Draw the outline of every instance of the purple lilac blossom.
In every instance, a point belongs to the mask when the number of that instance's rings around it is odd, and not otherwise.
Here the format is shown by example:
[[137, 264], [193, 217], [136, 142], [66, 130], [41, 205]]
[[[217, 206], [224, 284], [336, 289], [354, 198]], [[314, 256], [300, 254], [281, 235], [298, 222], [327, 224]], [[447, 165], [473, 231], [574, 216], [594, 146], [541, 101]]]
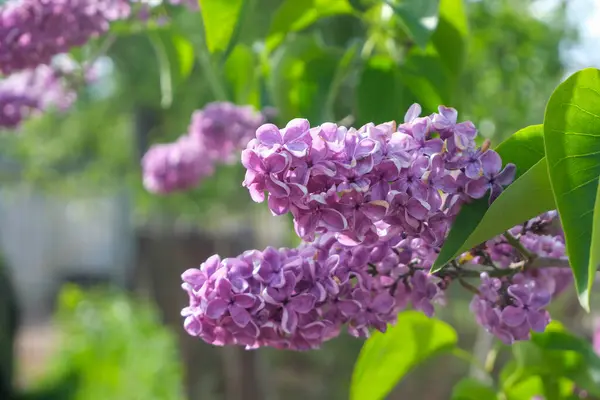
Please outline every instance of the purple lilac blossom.
[[[434, 313], [434, 304], [444, 304], [447, 281], [428, 272], [436, 256], [436, 250], [423, 239], [402, 235], [387, 241], [380, 240], [370, 245], [345, 245], [336, 239], [335, 233], [325, 233], [311, 243], [304, 243], [296, 249], [280, 249], [250, 250], [235, 258], [221, 260], [216, 254], [196, 269], [187, 270], [182, 276], [183, 286], [190, 296], [189, 305], [182, 312], [188, 333], [215, 345], [243, 345], [249, 348], [268, 346], [282, 349], [305, 350], [318, 348], [322, 342], [338, 336], [345, 329], [355, 337], [368, 337], [372, 330], [386, 331], [387, 325], [396, 322], [396, 315], [409, 305], [431, 317]], [[566, 287], [561, 281], [572, 279], [568, 268], [537, 268], [497, 279], [483, 272], [478, 294], [473, 299], [470, 307], [480, 325], [506, 343], [529, 339], [531, 331], [543, 332], [551, 318], [544, 307]], [[564, 240], [560, 237], [527, 231], [520, 240], [527, 249], [540, 256], [564, 257]], [[500, 236], [488, 242], [485, 249], [497, 262], [494, 268], [506, 268], [519, 254], [497, 256], [492, 251], [504, 244]], [[534, 227], [544, 216], [529, 220], [528, 226]], [[472, 262], [485, 264], [478, 255]], [[523, 227], [512, 228], [513, 233]]]
[[186, 190], [196, 186], [203, 177], [211, 175], [213, 171], [213, 165], [202, 158], [203, 150], [199, 143], [191, 137], [187, 135], [183, 135], [176, 141], [172, 143], [160, 144], [154, 145], [147, 151], [142, 160], [143, 176], [143, 184], [148, 191], [159, 194], [166, 194], [176, 191]]
[[503, 170], [499, 155], [493, 150], [475, 147], [476, 127], [470, 122], [456, 123], [457, 111], [440, 105], [439, 114], [421, 117], [421, 107], [417, 103], [408, 110], [401, 126], [393, 122], [376, 125], [371, 123], [357, 129], [327, 123], [311, 128], [306, 119], [294, 119], [281, 129], [272, 124], [264, 124], [257, 129], [256, 136], [242, 153], [242, 162], [247, 171], [243, 184], [256, 202], [267, 200], [273, 215], [292, 214], [297, 234], [304, 240], [311, 241], [318, 233], [335, 232], [339, 241], [345, 245], [372, 244], [381, 239], [386, 240], [403, 233], [424, 239], [431, 246], [441, 246], [451, 222], [463, 202], [484, 196], [489, 190], [491, 202], [514, 177], [515, 166], [509, 163]]
[[231, 103], [215, 102], [207, 105], [202, 109], [193, 113], [187, 134], [182, 135], [175, 143], [160, 144], [152, 146], [144, 156], [142, 162], [144, 188], [153, 193], [166, 194], [176, 191], [188, 190], [198, 185], [202, 179], [214, 174], [215, 164], [231, 163], [254, 134], [254, 130], [264, 122], [264, 116], [247, 106], [237, 106]]
[[256, 112], [251, 106], [239, 106], [226, 102], [214, 102], [208, 104], [202, 109], [194, 112], [189, 126], [188, 133], [202, 143], [207, 150], [207, 156], [212, 160], [217, 160], [222, 163], [232, 163], [237, 161], [238, 151], [246, 146], [253, 136], [255, 131], [264, 121], [264, 115]]
[[[529, 340], [531, 331], [543, 332], [550, 321], [550, 317], [545, 308], [551, 300], [564, 291], [573, 282], [570, 268], [548, 267], [531, 269], [501, 278], [490, 278], [486, 272], [482, 274], [479, 290], [480, 294], [475, 296], [471, 303], [471, 310], [475, 313], [477, 322], [490, 332], [508, 344], [521, 340]], [[556, 216], [556, 212], [544, 214], [527, 222], [525, 226], [514, 226], [509, 232], [517, 238], [524, 247], [536, 256], [562, 259], [566, 259], [564, 238], [560, 235], [549, 235], [530, 231], [542, 222], [550, 223]], [[497, 268], [507, 268], [514, 262], [520, 261], [520, 254], [508, 244], [503, 235], [486, 242], [486, 251]], [[482, 262], [477, 256], [474, 262]]]
[[[257, 203], [267, 200], [273, 215], [293, 214], [296, 232], [305, 242], [296, 249], [251, 250], [235, 258], [222, 260], [214, 255], [197, 269], [187, 270], [182, 277], [191, 302], [182, 312], [187, 332], [215, 345], [239, 344], [249, 349], [264, 346], [300, 350], [318, 348], [321, 343], [338, 335], [345, 327], [352, 336], [365, 337], [374, 329], [384, 332], [408, 304], [429, 316], [434, 314], [434, 303], [444, 303], [444, 292], [453, 278], [451, 274], [428, 272], [462, 203], [490, 192], [491, 202], [514, 177], [514, 165], [508, 163], [503, 170], [500, 158], [487, 144], [475, 148], [476, 129], [471, 122], [458, 123], [456, 110], [440, 106], [438, 114], [420, 118], [421, 108], [414, 104], [406, 114], [403, 123], [368, 124], [357, 130], [328, 123], [312, 128], [305, 119], [293, 119], [282, 130], [271, 124], [261, 125], [242, 154], [242, 163], [247, 169], [243, 184]], [[551, 319], [544, 307], [563, 290], [572, 278], [568, 268], [537, 268], [509, 271], [498, 278], [482, 272], [480, 289], [470, 305], [477, 322], [506, 343], [528, 339], [531, 331], [543, 331]], [[550, 234], [548, 228], [557, 213], [553, 210], [509, 230], [532, 254], [542, 257], [565, 258], [564, 235]], [[468, 258], [493, 272], [500, 271], [523, 259], [502, 235], [472, 250]], [[464, 254], [455, 261], [457, 266], [466, 259]]]
[[59, 69], [41, 65], [34, 69], [21, 71], [0, 80], [0, 128], [13, 129], [18, 128], [22, 122], [31, 116], [52, 109], [56, 109], [60, 111], [66, 111], [76, 99], [76, 93], [71, 88], [65, 78], [64, 72]]
[[[406, 239], [397, 246], [405, 251], [400, 256], [385, 241], [371, 247], [341, 245], [332, 235], [324, 235], [312, 244], [306, 243], [295, 249], [277, 249], [269, 247], [262, 251], [250, 250], [235, 258], [221, 259], [216, 255], [211, 257], [197, 269], [189, 269], [182, 274], [183, 288], [189, 293], [190, 303], [181, 313], [185, 318], [184, 327], [188, 333], [214, 345], [238, 344], [250, 348], [269, 346], [282, 349], [305, 350], [318, 348], [323, 342], [339, 335], [344, 324], [350, 334], [357, 337], [368, 337], [372, 328], [385, 332], [389, 323], [395, 323], [396, 315], [410, 302], [429, 315], [433, 314], [433, 304], [443, 295], [436, 279], [425, 271], [430, 265], [421, 256], [426, 246], [417, 239]], [[364, 267], [372, 263], [371, 272]], [[403, 264], [407, 259], [412, 264]]]
[[83, 45], [92, 38], [101, 35], [108, 30], [110, 22], [127, 17], [130, 12], [130, 4], [127, 0], [9, 0], [8, 2], [0, 6], [0, 73], [7, 74], [24, 69], [33, 68], [41, 64], [48, 64], [55, 55], [66, 52], [71, 48]]

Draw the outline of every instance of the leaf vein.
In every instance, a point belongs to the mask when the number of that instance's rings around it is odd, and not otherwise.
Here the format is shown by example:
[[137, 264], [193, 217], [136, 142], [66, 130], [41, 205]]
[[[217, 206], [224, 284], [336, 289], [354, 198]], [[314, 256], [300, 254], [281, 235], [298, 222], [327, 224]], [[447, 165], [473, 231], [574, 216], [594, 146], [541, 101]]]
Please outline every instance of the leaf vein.
[[596, 118], [600, 119], [600, 116], [590, 111], [589, 111], [578, 105], [573, 103], [563, 103], [562, 105], [572, 106]]
[[557, 129], [551, 129], [551, 131], [564, 134], [564, 135], [583, 136], [588, 136], [596, 138], [600, 138], [600, 135], [593, 134], [589, 133], [585, 133], [572, 131], [565, 131]]
[[566, 160], [574, 158], [580, 158], [592, 156], [600, 154], [600, 151], [595, 151], [590, 153], [576, 154], [568, 155], [556, 161], [552, 166], [552, 168], [556, 167], [558, 164]]
[[596, 182], [598, 179], [598, 177], [595, 177], [591, 179], [574, 187], [567, 191], [562, 193], [561, 196], [563, 196], [563, 197], [577, 190], [590, 184], [591, 183]]

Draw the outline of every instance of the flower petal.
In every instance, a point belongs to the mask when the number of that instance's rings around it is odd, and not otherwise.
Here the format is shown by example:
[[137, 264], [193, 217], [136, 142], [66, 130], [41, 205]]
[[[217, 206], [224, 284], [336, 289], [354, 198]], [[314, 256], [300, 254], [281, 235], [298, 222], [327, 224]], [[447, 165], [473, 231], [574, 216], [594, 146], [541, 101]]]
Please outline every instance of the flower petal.
[[276, 144], [282, 144], [282, 137], [280, 131], [277, 126], [268, 123], [259, 127], [256, 131], [256, 136], [261, 143], [267, 146], [271, 147]]
[[229, 307], [229, 311], [232, 318], [235, 324], [242, 328], [246, 326], [250, 321], [251, 317], [248, 311], [244, 308], [234, 304]]
[[215, 319], [220, 318], [224, 314], [228, 307], [228, 302], [222, 299], [218, 298], [208, 302], [205, 313], [208, 318]]
[[309, 133], [310, 128], [310, 124], [308, 120], [300, 118], [295, 118], [288, 122], [283, 132], [283, 142], [287, 144], [296, 141]]
[[370, 220], [375, 221], [379, 221], [384, 218], [390, 205], [386, 201], [380, 200], [376, 200], [366, 203], [361, 206], [361, 212], [365, 214]]
[[527, 315], [526, 311], [522, 308], [513, 306], [508, 306], [502, 310], [501, 319], [504, 324], [510, 327], [517, 327], [522, 325], [526, 322]]
[[256, 299], [254, 295], [248, 294], [237, 294], [233, 296], [234, 303], [239, 306], [247, 309], [252, 307], [255, 305]]
[[268, 204], [269, 208], [273, 214], [277, 216], [286, 214], [289, 210], [289, 206], [290, 206], [288, 197], [280, 197], [280, 198], [270, 195], [268, 197]]
[[332, 209], [325, 208], [320, 211], [321, 220], [321, 224], [333, 231], [342, 231], [348, 227], [348, 224], [346, 219], [339, 211]]
[[502, 172], [496, 176], [496, 182], [501, 185], [506, 186], [508, 185], [514, 180], [516, 172], [516, 167], [514, 164], [510, 163], [508, 164], [507, 164]]
[[295, 311], [292, 310], [287, 307], [283, 307], [281, 326], [284, 332], [288, 334], [293, 334], [296, 330], [298, 323], [298, 317]]
[[488, 190], [490, 186], [486, 177], [483, 176], [478, 179], [468, 182], [465, 188], [465, 193], [471, 197], [477, 199], [483, 197]]
[[488, 176], [497, 175], [500, 171], [502, 167], [502, 161], [499, 155], [493, 150], [487, 150], [480, 158], [482, 166], [484, 173]]
[[408, 123], [413, 121], [415, 119], [420, 115], [422, 111], [421, 106], [417, 103], [413, 103], [409, 108], [406, 113], [404, 117], [404, 123]]
[[316, 300], [314, 296], [310, 294], [301, 294], [291, 298], [288, 304], [288, 307], [298, 313], [304, 314], [308, 312], [313, 309], [315, 304]]
[[549, 313], [545, 310], [530, 310], [527, 314], [527, 318], [531, 328], [533, 331], [541, 333], [544, 332], [546, 327], [550, 321]]
[[241, 161], [244, 167], [251, 170], [263, 173], [265, 172], [265, 167], [261, 158], [254, 150], [250, 149], [244, 149], [241, 154]]

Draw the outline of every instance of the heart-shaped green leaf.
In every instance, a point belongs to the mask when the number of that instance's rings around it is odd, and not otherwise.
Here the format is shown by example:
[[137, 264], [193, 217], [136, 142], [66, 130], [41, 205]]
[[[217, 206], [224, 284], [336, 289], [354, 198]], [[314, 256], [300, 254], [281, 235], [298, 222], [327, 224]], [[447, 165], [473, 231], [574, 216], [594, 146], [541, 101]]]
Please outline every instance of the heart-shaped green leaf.
[[600, 69], [588, 68], [573, 74], [554, 91], [547, 105], [544, 121], [544, 140], [551, 184], [565, 235], [567, 250], [574, 276], [580, 303], [588, 312], [592, 286], [596, 270], [600, 265]]

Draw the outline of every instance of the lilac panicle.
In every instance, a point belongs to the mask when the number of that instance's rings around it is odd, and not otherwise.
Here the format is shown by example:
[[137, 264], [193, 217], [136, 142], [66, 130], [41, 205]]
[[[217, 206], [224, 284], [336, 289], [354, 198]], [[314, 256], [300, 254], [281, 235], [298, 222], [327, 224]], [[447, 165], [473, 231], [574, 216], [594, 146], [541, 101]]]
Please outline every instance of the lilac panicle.
[[[437, 302], [442, 294], [435, 277], [426, 274], [427, 261], [421, 258], [423, 244], [417, 239], [406, 239], [398, 246], [405, 251], [400, 255], [384, 241], [371, 248], [360, 246], [343, 246], [330, 235], [324, 235], [311, 245], [306, 243], [295, 249], [277, 249], [269, 247], [262, 251], [255, 250], [247, 251], [235, 258], [221, 259], [215, 255], [202, 264], [199, 269], [189, 269], [182, 274], [183, 288], [189, 293], [190, 303], [181, 313], [185, 318], [184, 326], [188, 333], [214, 345], [238, 344], [251, 348], [267, 346], [283, 349], [304, 350], [318, 348], [323, 342], [339, 335], [344, 325], [352, 336], [368, 337], [371, 329], [376, 329], [385, 332], [388, 324], [395, 322], [397, 313], [411, 301], [416, 307], [431, 315], [433, 311], [432, 303]], [[364, 267], [370, 264], [373, 270], [369, 271]], [[410, 260], [414, 265], [408, 266], [405, 260]]]
[[231, 163], [235, 161], [237, 152], [249, 142], [255, 131], [264, 121], [263, 115], [257, 112], [250, 106], [239, 106], [226, 102], [215, 102], [207, 104], [203, 109], [194, 112], [189, 126], [188, 133], [202, 143], [206, 151], [206, 156], [212, 160], [216, 160], [222, 163]]
[[52, 109], [64, 111], [70, 107], [76, 98], [76, 93], [70, 87], [64, 78], [63, 71], [49, 66], [41, 65], [36, 68], [19, 72], [0, 80], [0, 128], [13, 129], [18, 128], [22, 122], [31, 116]]
[[143, 157], [142, 163], [144, 187], [152, 193], [167, 194], [176, 191], [188, 190], [198, 185], [200, 181], [214, 173], [215, 164], [222, 163], [230, 163], [235, 159], [235, 155], [250, 139], [257, 127], [265, 121], [263, 115], [246, 106], [237, 106], [233, 104], [224, 102], [210, 103], [204, 108], [193, 113], [189, 127], [188, 132], [173, 143], [153, 145]]
[[[354, 337], [367, 337], [373, 329], [383, 332], [396, 321], [396, 314], [409, 305], [429, 316], [435, 314], [434, 304], [444, 302], [444, 292], [466, 258], [501, 277], [497, 278], [483, 271], [480, 286], [470, 305], [477, 322], [506, 343], [528, 339], [532, 331], [543, 331], [551, 319], [545, 308], [552, 299], [565, 289], [572, 277], [566, 268], [513, 269], [502, 271], [523, 258], [502, 236], [496, 237], [455, 260], [451, 268], [432, 275], [429, 271], [462, 204], [488, 194], [491, 203], [514, 178], [515, 166], [509, 163], [503, 167], [499, 155], [487, 145], [475, 147], [476, 128], [470, 121], [458, 122], [456, 109], [440, 106], [437, 113], [422, 118], [420, 105], [409, 107], [402, 123], [367, 124], [359, 129], [347, 128], [329, 122], [313, 128], [306, 119], [293, 119], [283, 128], [267, 123], [258, 128], [240, 157], [247, 172], [243, 183], [256, 203], [266, 201], [273, 215], [292, 214], [296, 232], [305, 242], [296, 249], [251, 250], [235, 258], [222, 260], [214, 255], [198, 269], [190, 269], [183, 274], [184, 286], [190, 297], [189, 306], [182, 311], [187, 332], [215, 345], [239, 344], [251, 348], [264, 346], [300, 350], [311, 349], [336, 336], [345, 328]], [[564, 236], [546, 231], [557, 213], [549, 212], [511, 229], [510, 233], [530, 252], [539, 257], [565, 258]], [[222, 126], [203, 123], [200, 118], [193, 126], [211, 126], [205, 130], [221, 132]], [[204, 143], [223, 143], [220, 135], [205, 135]]]
[[203, 149], [199, 143], [191, 137], [187, 135], [183, 135], [175, 142], [171, 143], [154, 145], [147, 151], [142, 160], [142, 166], [144, 174], [143, 179], [143, 184], [148, 191], [159, 194], [167, 194], [175, 191], [186, 190], [195, 186], [203, 177], [211, 175], [213, 171], [213, 166], [202, 158]]
[[67, 52], [73, 47], [81, 46], [92, 38], [104, 33], [108, 30], [110, 22], [127, 17], [130, 12], [129, 0], [10, 0], [0, 7], [0, 73], [7, 74], [24, 69], [33, 68], [41, 64], [48, 64], [55, 55]]
[[323, 232], [335, 232], [338, 240], [347, 245], [369, 244], [403, 233], [424, 239], [429, 245], [440, 246], [461, 204], [490, 192], [490, 202], [514, 179], [515, 166], [509, 163], [503, 170], [499, 155], [491, 149], [475, 147], [476, 128], [470, 121], [457, 123], [457, 111], [440, 105], [439, 114], [421, 117], [421, 107], [416, 103], [407, 111], [403, 123], [398, 126], [393, 122], [376, 125], [371, 123], [357, 129], [326, 123], [312, 128], [306, 119], [293, 119], [283, 129], [269, 123], [261, 126], [242, 154], [242, 162], [247, 171], [243, 184], [256, 202], [267, 200], [273, 215], [292, 214], [297, 234], [308, 242]]
[[[502, 278], [490, 278], [486, 273], [482, 273], [482, 282], [479, 288], [480, 294], [475, 296], [471, 303], [471, 309], [476, 316], [476, 320], [489, 332], [500, 338], [503, 342], [510, 344], [519, 340], [529, 340], [531, 331], [543, 332], [550, 321], [550, 315], [545, 309], [552, 299], [564, 291], [572, 281], [570, 268], [546, 267], [544, 268], [529, 269], [511, 276]], [[551, 235], [534, 232], [538, 224], [549, 223], [557, 216], [556, 212], [550, 212], [529, 221], [524, 225], [512, 228], [509, 232], [517, 237], [521, 244], [536, 256], [566, 259], [564, 239], [561, 235]], [[508, 244], [502, 235], [485, 243], [487, 252], [497, 268], [508, 268], [512, 262], [519, 260], [519, 253]], [[480, 258], [475, 260], [481, 262]]]

